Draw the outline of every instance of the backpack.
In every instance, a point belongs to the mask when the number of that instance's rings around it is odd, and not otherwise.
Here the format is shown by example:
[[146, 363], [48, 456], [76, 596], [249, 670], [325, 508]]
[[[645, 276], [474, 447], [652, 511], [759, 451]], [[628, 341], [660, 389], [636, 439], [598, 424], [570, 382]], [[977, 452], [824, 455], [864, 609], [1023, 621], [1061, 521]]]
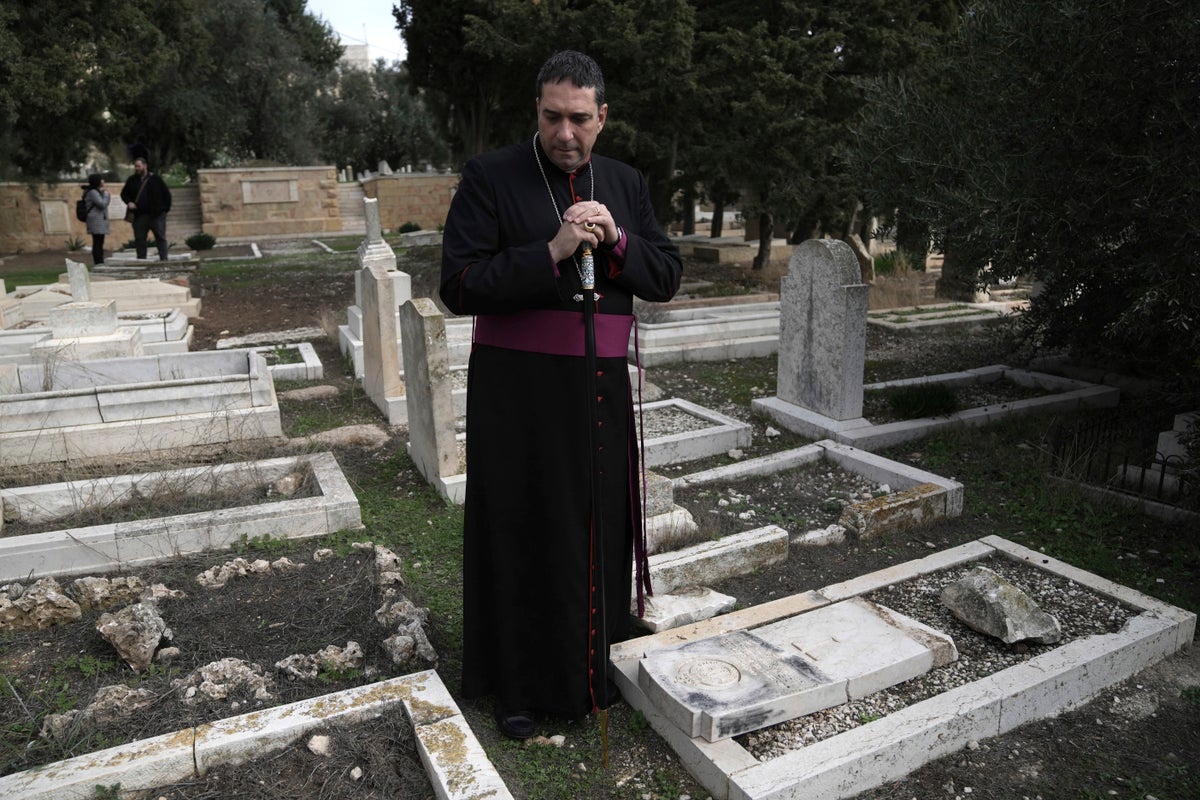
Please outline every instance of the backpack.
[[88, 211], [88, 206], [86, 200], [86, 189], [83, 196], [83, 197], [76, 201], [75, 210], [75, 216], [79, 221], [86, 222]]

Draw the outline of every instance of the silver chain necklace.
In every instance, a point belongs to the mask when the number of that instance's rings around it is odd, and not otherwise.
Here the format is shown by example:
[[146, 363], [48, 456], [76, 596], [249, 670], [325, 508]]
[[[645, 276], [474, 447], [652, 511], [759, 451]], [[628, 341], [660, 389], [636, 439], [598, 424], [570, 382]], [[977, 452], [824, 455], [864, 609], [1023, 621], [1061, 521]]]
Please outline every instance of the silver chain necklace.
[[[556, 218], [556, 224], [561, 225], [562, 221], [562, 216], [551, 188], [538, 151], [538, 136], [536, 132], [532, 141], [532, 145], [536, 161], [542, 178], [553, 206]], [[594, 165], [589, 165], [590, 193], [589, 201], [594, 202]], [[578, 256], [572, 255], [581, 281], [585, 283], [584, 271]]]

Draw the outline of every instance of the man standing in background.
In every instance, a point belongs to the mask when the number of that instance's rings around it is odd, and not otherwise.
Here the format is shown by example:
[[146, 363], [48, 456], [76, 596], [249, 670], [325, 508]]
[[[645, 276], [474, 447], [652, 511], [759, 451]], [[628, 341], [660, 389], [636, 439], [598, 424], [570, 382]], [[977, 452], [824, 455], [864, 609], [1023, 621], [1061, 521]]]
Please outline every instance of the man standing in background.
[[132, 222], [137, 259], [144, 260], [147, 256], [147, 239], [149, 231], [153, 231], [160, 262], [168, 260], [168, 244], [166, 236], [166, 215], [171, 209], [172, 197], [169, 189], [161, 177], [149, 171], [146, 157], [139, 156], [134, 161], [134, 172], [125, 183], [120, 196], [127, 205], [126, 219]]

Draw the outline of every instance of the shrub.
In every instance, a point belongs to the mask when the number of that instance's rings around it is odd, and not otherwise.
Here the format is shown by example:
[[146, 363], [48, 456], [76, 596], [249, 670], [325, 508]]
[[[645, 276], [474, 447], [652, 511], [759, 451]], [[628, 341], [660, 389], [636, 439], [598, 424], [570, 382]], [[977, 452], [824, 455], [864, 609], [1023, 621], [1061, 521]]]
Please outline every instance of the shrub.
[[189, 249], [196, 250], [207, 250], [212, 249], [216, 241], [215, 237], [209, 234], [201, 232], [185, 238], [185, 242]]
[[908, 274], [912, 269], [911, 263], [908, 257], [903, 251], [894, 250], [879, 255], [874, 258], [874, 268], [876, 275], [894, 275], [903, 276]]
[[402, 234], [421, 230], [421, 227], [417, 223], [410, 221], [404, 223], [399, 227], [397, 232]]
[[914, 419], [947, 415], [959, 410], [959, 402], [953, 388], [945, 384], [928, 383], [893, 388], [887, 391], [887, 400], [893, 411], [900, 419]]

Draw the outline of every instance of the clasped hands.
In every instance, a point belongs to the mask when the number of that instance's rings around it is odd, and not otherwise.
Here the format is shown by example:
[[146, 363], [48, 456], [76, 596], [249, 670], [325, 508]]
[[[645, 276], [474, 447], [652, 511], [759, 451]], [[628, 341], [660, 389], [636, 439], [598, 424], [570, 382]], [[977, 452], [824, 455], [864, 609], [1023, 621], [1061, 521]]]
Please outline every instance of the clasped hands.
[[582, 201], [569, 207], [563, 215], [563, 222], [554, 238], [549, 243], [550, 254], [556, 263], [569, 257], [578, 251], [580, 244], [595, 248], [605, 241], [616, 243], [618, 236], [617, 225], [607, 208], [602, 204], [595, 201]]

